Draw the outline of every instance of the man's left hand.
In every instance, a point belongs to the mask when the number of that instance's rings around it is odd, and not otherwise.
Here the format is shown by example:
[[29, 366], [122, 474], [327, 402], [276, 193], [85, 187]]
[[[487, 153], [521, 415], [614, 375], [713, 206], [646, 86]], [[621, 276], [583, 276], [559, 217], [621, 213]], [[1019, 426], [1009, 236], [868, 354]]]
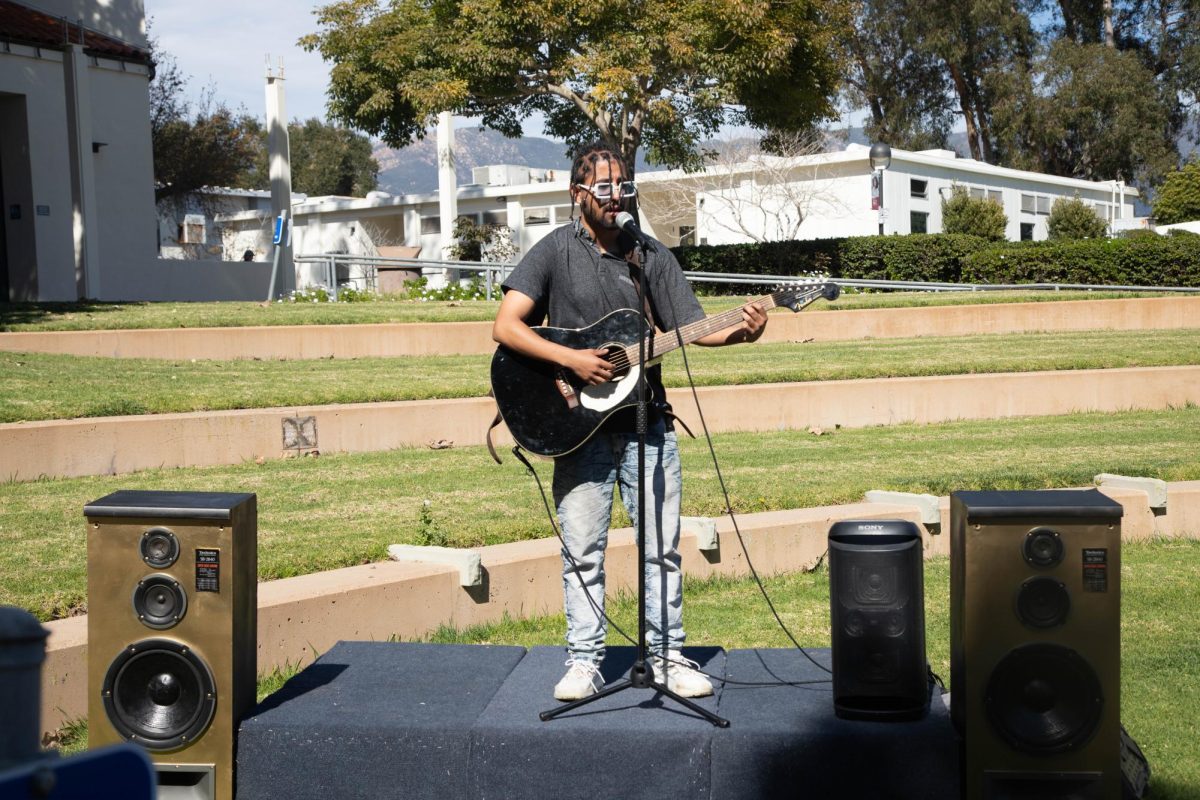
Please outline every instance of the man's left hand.
[[767, 324], [767, 313], [756, 304], [751, 303], [744, 306], [742, 310], [743, 320], [741, 328], [744, 342], [753, 342], [758, 340], [763, 333]]

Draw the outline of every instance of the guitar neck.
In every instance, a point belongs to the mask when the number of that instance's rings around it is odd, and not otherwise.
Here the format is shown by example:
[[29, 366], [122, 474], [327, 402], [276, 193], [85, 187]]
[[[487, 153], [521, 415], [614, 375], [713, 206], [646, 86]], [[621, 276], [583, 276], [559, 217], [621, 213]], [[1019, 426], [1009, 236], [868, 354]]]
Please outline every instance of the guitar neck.
[[[723, 330], [741, 322], [742, 318], [742, 306], [730, 310], [680, 327], [677, 335], [675, 330], [655, 335], [650, 341], [648, 354], [649, 358], [657, 358], [681, 346], [692, 343], [712, 333]], [[765, 312], [778, 306], [774, 295], [767, 295], [748, 302], [759, 305]], [[636, 362], [638, 357], [638, 348], [634, 345], [626, 348], [630, 364]]]

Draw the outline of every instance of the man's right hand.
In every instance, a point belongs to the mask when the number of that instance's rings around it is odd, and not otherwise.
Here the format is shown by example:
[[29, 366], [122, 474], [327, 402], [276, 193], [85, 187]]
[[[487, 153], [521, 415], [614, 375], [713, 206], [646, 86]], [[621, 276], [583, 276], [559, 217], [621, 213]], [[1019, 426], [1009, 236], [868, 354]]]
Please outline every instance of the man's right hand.
[[587, 350], [573, 350], [565, 365], [583, 381], [590, 385], [597, 385], [602, 384], [612, 379], [614, 370], [613, 365], [605, 359], [608, 351], [597, 349], [589, 349]]

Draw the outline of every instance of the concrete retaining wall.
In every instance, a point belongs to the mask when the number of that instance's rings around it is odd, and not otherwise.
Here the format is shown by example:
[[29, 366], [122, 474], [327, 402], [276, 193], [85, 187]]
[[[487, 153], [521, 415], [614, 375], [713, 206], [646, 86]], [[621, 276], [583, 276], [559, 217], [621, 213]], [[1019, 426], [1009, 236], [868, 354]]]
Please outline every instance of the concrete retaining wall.
[[[12, 480], [124, 473], [150, 468], [217, 465], [285, 455], [283, 432], [286, 419], [311, 417], [315, 420], [316, 448], [323, 452], [362, 452], [416, 446], [443, 439], [465, 446], [481, 445], [496, 407], [490, 398], [474, 398], [97, 418], [0, 424], [0, 478]], [[712, 432], [804, 429], [812, 425], [856, 427], [904, 422], [930, 423], [960, 419], [981, 419], [1136, 409], [1157, 409], [1200, 402], [1200, 366], [1165, 367], [880, 379], [700, 388], [699, 396]], [[689, 392], [674, 390], [671, 396], [682, 419], [699, 434], [698, 416]], [[501, 427], [497, 443], [511, 441]]]
[[[463, 589], [455, 566], [390, 562], [370, 564], [259, 584], [258, 668], [261, 673], [286, 664], [306, 664], [340, 640], [383, 640], [394, 635], [410, 641], [446, 624], [461, 627], [501, 620], [504, 615], [520, 618], [558, 612], [562, 609], [559, 544], [554, 538], [480, 548], [485, 582], [477, 589]], [[901, 505], [862, 503], [739, 516], [739, 524], [756, 569], [763, 575], [791, 572], [811, 566], [825, 551], [829, 526], [842, 519], [920, 519], [916, 509]], [[42, 704], [43, 727], [49, 730], [87, 714], [87, 616], [50, 622]], [[1154, 536], [1200, 537], [1200, 481], [1168, 484], [1167, 514], [1154, 516], [1145, 492], [1126, 489], [1101, 489], [1124, 506], [1123, 539], [1138, 540]], [[695, 535], [685, 530], [681, 546], [685, 573], [693, 578], [748, 574], [746, 562], [728, 518], [717, 520], [720, 550], [706, 554], [695, 548]], [[612, 531], [606, 565], [610, 592], [636, 590], [636, 548], [632, 529]], [[948, 555], [949, 499], [942, 498], [941, 534], [923, 529], [926, 555]], [[943, 591], [945, 587], [927, 587], [927, 592]]]
[[[67, 332], [28, 332], [0, 333], [0, 350], [114, 357], [179, 359], [292, 359], [390, 357], [413, 355], [485, 354], [494, 351], [490, 322], [299, 326]], [[948, 306], [887, 309], [831, 311], [810, 310], [799, 314], [773, 314], [762, 341], [773, 342], [950, 336], [1037, 331], [1172, 329], [1197, 327], [1200, 316], [1200, 297], [1182, 297]]]

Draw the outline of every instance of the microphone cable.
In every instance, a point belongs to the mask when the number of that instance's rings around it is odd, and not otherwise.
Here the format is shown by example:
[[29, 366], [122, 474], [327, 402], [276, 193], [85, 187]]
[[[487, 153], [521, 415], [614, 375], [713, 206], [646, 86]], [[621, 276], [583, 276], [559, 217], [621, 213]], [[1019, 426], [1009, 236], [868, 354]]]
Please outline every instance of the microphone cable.
[[[779, 627], [796, 648], [814, 665], [832, 676], [832, 670], [815, 660], [798, 641], [781, 618], [754, 565], [733, 509], [727, 487], [704, 415], [687, 355], [687, 349], [684, 343], [673, 298], [669, 292], [665, 292], [672, 309], [672, 316], [675, 323], [674, 330], [681, 353], [691, 392], [725, 504], [725, 510], [731, 521], [748, 568], [755, 582]], [[823, 554], [818, 563], [824, 558]]]

